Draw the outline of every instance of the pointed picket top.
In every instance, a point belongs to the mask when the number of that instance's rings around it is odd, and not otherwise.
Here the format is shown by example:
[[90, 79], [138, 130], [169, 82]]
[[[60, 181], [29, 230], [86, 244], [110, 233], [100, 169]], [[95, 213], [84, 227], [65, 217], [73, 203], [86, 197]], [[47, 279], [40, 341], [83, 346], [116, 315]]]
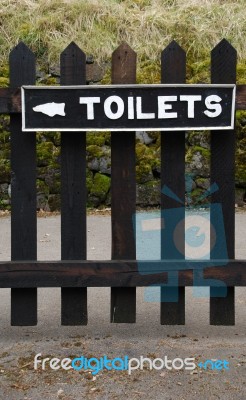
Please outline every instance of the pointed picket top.
[[36, 75], [35, 68], [35, 56], [33, 52], [26, 46], [24, 42], [19, 42], [19, 44], [13, 48], [9, 55], [10, 71], [10, 86], [17, 87], [26, 84], [35, 84]]
[[122, 42], [117, 49], [113, 52], [112, 57], [112, 83], [115, 84], [120, 83], [124, 84], [125, 83], [132, 84], [136, 83], [136, 66], [137, 54], [126, 42]]
[[237, 53], [234, 47], [225, 39], [223, 39], [215, 46], [211, 52], [211, 79], [212, 83], [236, 83], [236, 73]]
[[10, 58], [23, 56], [23, 57], [27, 56], [36, 58], [35, 57], [34, 54], [26, 44], [22, 41], [21, 41], [11, 50], [10, 54]]
[[217, 53], [224, 54], [233, 54], [235, 56], [237, 53], [235, 48], [224, 38], [212, 49], [211, 54]]
[[82, 54], [85, 58], [86, 57], [85, 54], [80, 48], [73, 40], [63, 51], [61, 54], [61, 57], [69, 57], [79, 55], [81, 56]]
[[166, 53], [175, 52], [184, 53], [185, 55], [185, 52], [179, 44], [174, 40], [172, 40], [169, 44], [169, 45], [164, 48], [162, 52], [162, 55], [165, 55]]
[[61, 73], [61, 85], [77, 85], [81, 84], [81, 85], [86, 83], [86, 57], [85, 53], [81, 50], [75, 42], [71, 42], [64, 50], [60, 55]]
[[186, 53], [174, 39], [161, 53], [161, 79], [162, 83], [185, 83], [186, 71]]

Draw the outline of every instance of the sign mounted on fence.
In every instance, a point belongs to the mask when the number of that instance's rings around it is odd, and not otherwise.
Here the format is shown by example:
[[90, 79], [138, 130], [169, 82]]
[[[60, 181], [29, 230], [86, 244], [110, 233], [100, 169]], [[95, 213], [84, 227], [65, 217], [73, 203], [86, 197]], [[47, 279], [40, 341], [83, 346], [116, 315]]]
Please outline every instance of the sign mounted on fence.
[[103, 131], [107, 130], [114, 131], [141, 131], [200, 130], [233, 129], [234, 125], [235, 95], [235, 85], [184, 85], [162, 84], [158, 85], [139, 85], [61, 86], [50, 87], [22, 86], [22, 131]]

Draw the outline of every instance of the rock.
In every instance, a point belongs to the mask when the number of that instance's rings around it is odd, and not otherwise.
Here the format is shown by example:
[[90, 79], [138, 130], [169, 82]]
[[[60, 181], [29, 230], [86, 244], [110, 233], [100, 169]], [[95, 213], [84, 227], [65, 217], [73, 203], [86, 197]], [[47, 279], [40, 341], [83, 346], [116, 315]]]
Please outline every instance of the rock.
[[94, 62], [90, 63], [87, 63], [86, 66], [86, 79], [87, 83], [93, 82], [94, 83], [101, 81], [104, 75], [105, 71], [105, 69], [99, 66], [98, 63]]
[[37, 196], [37, 210], [50, 211], [50, 208], [48, 202], [48, 196], [43, 193], [38, 193]]
[[7, 183], [2, 183], [4, 184], [0, 184], [0, 193], [4, 194], [8, 194], [8, 190], [9, 184]]
[[201, 147], [197, 146], [193, 146], [188, 149], [186, 156], [186, 170], [188, 174], [195, 176], [199, 176], [208, 178], [210, 174], [210, 151]]
[[60, 195], [52, 194], [53, 195], [49, 195], [48, 200], [48, 205], [50, 209], [50, 211], [56, 211], [61, 209], [61, 202]]
[[104, 158], [104, 156], [99, 158], [94, 158], [90, 161], [88, 162], [88, 166], [89, 170], [99, 172], [103, 174], [111, 175], [111, 161], [110, 157], [105, 156]]
[[136, 204], [140, 206], [157, 206], [160, 204], [161, 194], [160, 189], [161, 189], [160, 185], [160, 181], [156, 180], [152, 180], [144, 184], [137, 184], [136, 197]]
[[92, 184], [90, 188], [90, 191], [88, 195], [88, 201], [89, 205], [97, 206], [104, 202], [110, 189], [111, 180], [108, 176], [98, 173], [96, 173], [93, 180]]
[[56, 64], [54, 64], [49, 66], [49, 70], [48, 72], [51, 76], [56, 77], [60, 77], [60, 64], [58, 63]]
[[246, 190], [242, 188], [236, 188], [235, 191], [235, 205], [236, 203], [238, 207], [240, 207], [244, 206], [244, 201], [246, 197]]
[[187, 138], [188, 143], [192, 146], [198, 146], [206, 149], [210, 149], [210, 133], [207, 131], [203, 131], [205, 132], [192, 132], [188, 133]]
[[196, 179], [195, 182], [198, 188], [201, 188], [205, 190], [208, 190], [210, 186], [210, 179], [206, 178], [202, 178], [200, 177]]
[[188, 173], [185, 177], [185, 190], [187, 193], [191, 193], [196, 187], [196, 182], [194, 180], [192, 175], [188, 175]]
[[94, 59], [93, 55], [87, 55], [86, 58], [86, 64], [93, 64], [94, 63]]
[[146, 144], [147, 145], [153, 142], [153, 139], [149, 136], [147, 132], [143, 131], [137, 131], [136, 134], [136, 139], [137, 139], [142, 143]]

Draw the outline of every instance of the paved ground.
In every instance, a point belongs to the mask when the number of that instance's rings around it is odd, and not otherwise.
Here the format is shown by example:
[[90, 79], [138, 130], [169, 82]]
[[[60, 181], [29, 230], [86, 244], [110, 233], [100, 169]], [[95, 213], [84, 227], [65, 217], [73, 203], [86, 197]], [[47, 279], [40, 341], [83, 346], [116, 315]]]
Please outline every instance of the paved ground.
[[[160, 326], [159, 321], [159, 304], [143, 301], [144, 289], [137, 289], [137, 324], [109, 324], [109, 313], [110, 289], [88, 289], [89, 324], [85, 327], [60, 327], [60, 289], [39, 289], [38, 303], [39, 307], [39, 323], [37, 327], [10, 327], [10, 292], [7, 288], [0, 291], [0, 399], [20, 400], [53, 399], [62, 398], [66, 400], [85, 399], [164, 399], [246, 399], [246, 343], [245, 339], [246, 325], [246, 315], [245, 311], [246, 295], [246, 288], [236, 289], [236, 325], [232, 327], [219, 327], [209, 326], [208, 298], [193, 297], [191, 289], [187, 289], [186, 326]], [[34, 371], [33, 358], [36, 353], [42, 353], [42, 357], [74, 357], [82, 355], [86, 357], [100, 357], [106, 354], [110, 358], [128, 356], [130, 358], [144, 356], [153, 359], [158, 358], [195, 357], [197, 362], [212, 359], [228, 360], [230, 368], [228, 371], [204, 370], [197, 368], [193, 371], [146, 370], [133, 371], [130, 377], [126, 371], [102, 371], [94, 377], [89, 371], [55, 371], [50, 369]], [[110, 259], [110, 216], [89, 216], [88, 221], [88, 259]], [[60, 217], [38, 218], [38, 259], [60, 259]], [[246, 258], [246, 214], [236, 213], [236, 258]], [[10, 259], [10, 218], [0, 218], [1, 233], [0, 260]]]

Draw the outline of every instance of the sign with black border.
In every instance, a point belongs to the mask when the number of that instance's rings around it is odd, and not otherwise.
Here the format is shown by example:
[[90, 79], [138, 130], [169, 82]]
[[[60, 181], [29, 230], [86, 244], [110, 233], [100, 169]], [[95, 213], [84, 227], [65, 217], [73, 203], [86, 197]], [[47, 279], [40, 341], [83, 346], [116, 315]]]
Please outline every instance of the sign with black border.
[[157, 85], [96, 85], [74, 86], [22, 86], [21, 90], [22, 104], [22, 131], [28, 131], [163, 131], [212, 130], [228, 130], [234, 128], [235, 99], [236, 86], [232, 84], [181, 84], [161, 84]]

